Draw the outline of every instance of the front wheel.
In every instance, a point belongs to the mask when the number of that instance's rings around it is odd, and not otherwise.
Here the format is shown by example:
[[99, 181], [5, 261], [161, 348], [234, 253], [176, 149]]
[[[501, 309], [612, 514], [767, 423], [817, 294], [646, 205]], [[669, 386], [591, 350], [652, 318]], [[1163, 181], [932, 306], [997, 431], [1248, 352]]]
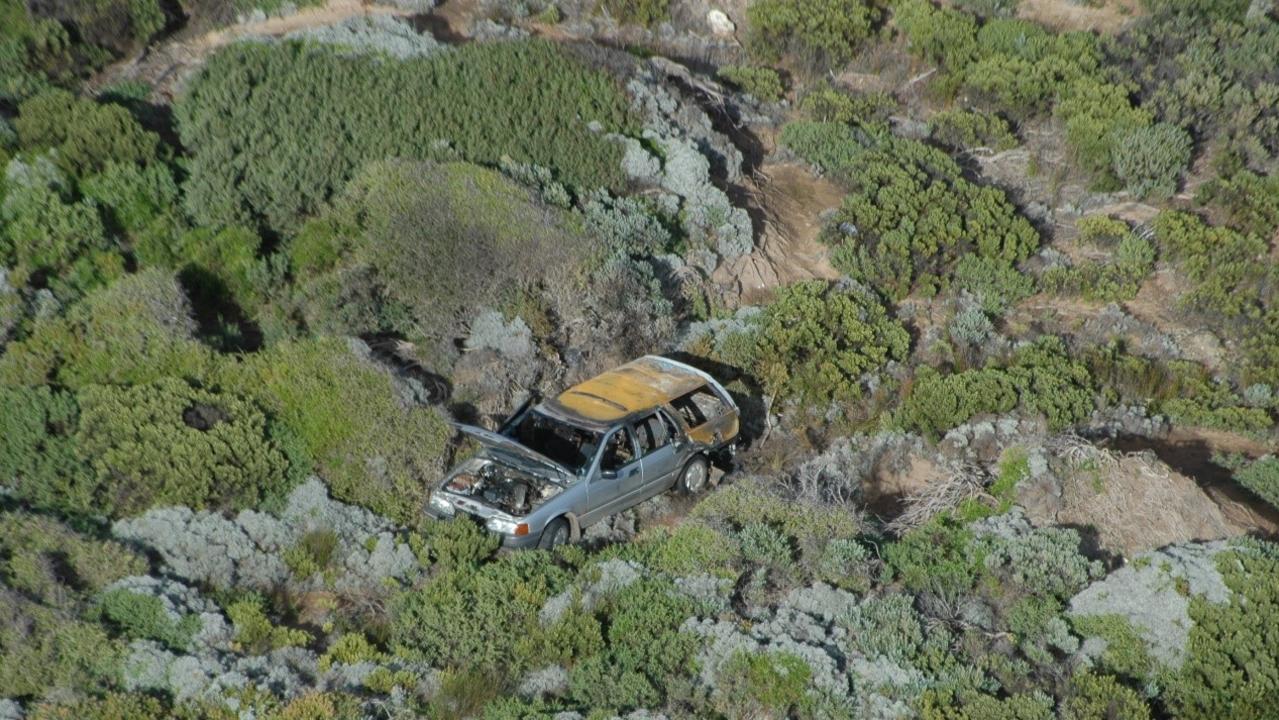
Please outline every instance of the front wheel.
[[690, 459], [682, 472], [678, 485], [679, 490], [685, 495], [694, 495], [700, 492], [706, 487], [709, 474], [707, 459], [702, 455], [697, 455]]
[[544, 529], [538, 544], [539, 548], [550, 550], [561, 545], [568, 543], [570, 536], [570, 529], [568, 521], [562, 516], [551, 521]]

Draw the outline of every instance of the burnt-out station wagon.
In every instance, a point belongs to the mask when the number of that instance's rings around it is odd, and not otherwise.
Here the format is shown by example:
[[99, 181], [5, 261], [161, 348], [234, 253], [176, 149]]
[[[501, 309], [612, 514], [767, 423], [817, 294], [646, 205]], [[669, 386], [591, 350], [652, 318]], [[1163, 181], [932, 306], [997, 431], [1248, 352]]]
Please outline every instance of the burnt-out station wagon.
[[694, 494], [708, 486], [711, 461], [732, 455], [739, 432], [739, 410], [727, 390], [709, 374], [680, 362], [650, 354], [581, 383], [546, 401], [526, 403], [495, 432], [472, 426], [458, 427], [482, 446], [482, 450], [453, 469], [430, 496], [427, 513], [438, 519], [470, 515], [501, 536], [506, 547], [553, 547], [577, 538], [585, 527], [672, 488]]

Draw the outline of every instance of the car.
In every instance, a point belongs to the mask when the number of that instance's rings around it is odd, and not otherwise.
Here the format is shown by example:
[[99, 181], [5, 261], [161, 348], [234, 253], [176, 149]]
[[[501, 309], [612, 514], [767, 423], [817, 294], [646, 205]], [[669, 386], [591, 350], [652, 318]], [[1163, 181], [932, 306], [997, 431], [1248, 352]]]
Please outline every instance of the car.
[[457, 427], [481, 446], [480, 451], [451, 470], [429, 496], [427, 514], [437, 519], [472, 518], [500, 537], [505, 548], [549, 548], [578, 539], [585, 528], [673, 488], [694, 495], [709, 485], [711, 463], [731, 459], [740, 431], [740, 412], [729, 392], [707, 372], [662, 356], [647, 355], [569, 388], [553, 399], [527, 402], [494, 432], [466, 424]]

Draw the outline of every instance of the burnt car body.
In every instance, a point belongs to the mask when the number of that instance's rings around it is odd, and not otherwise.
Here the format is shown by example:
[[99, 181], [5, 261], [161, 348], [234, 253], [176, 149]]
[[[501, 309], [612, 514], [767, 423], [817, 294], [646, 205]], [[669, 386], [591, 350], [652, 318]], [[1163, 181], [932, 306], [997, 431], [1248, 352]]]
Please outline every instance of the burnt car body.
[[728, 392], [708, 373], [670, 359], [650, 354], [574, 386], [553, 399], [521, 406], [496, 432], [472, 426], [458, 427], [482, 446], [481, 452], [457, 465], [432, 493], [426, 511], [437, 520], [470, 515], [501, 536], [506, 547], [549, 547], [578, 538], [584, 528], [674, 487], [693, 494], [708, 485], [710, 461], [732, 456], [740, 428], [739, 410]]

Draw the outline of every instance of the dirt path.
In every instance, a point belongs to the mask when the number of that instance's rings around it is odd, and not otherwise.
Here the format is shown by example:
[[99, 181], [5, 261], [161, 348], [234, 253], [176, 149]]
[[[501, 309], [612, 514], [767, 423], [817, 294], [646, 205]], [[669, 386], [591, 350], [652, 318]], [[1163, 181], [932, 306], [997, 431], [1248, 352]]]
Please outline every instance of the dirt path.
[[748, 304], [760, 300], [778, 286], [811, 279], [837, 279], [840, 274], [830, 263], [828, 247], [819, 241], [823, 213], [840, 205], [845, 192], [829, 180], [815, 176], [803, 165], [787, 164], [764, 164], [756, 174], [754, 204], [764, 212], [764, 225], [756, 248], [745, 257], [722, 264], [711, 278], [721, 286], [734, 286], [741, 301]]
[[1075, 0], [1021, 0], [1017, 10], [1018, 17], [1031, 20], [1056, 30], [1078, 30], [1097, 31], [1104, 34], [1115, 34], [1128, 22], [1141, 12], [1139, 0], [1106, 0], [1097, 7], [1087, 6]]
[[214, 30], [193, 38], [167, 40], [149, 49], [138, 57], [110, 66], [86, 85], [92, 92], [122, 80], [142, 80], [152, 86], [156, 100], [172, 101], [187, 76], [202, 63], [210, 53], [238, 39], [251, 36], [280, 36], [296, 31], [332, 25], [357, 16], [387, 15], [408, 16], [410, 12], [397, 7], [366, 3], [359, 0], [330, 0], [324, 6], [302, 9], [291, 15], [239, 23]]

